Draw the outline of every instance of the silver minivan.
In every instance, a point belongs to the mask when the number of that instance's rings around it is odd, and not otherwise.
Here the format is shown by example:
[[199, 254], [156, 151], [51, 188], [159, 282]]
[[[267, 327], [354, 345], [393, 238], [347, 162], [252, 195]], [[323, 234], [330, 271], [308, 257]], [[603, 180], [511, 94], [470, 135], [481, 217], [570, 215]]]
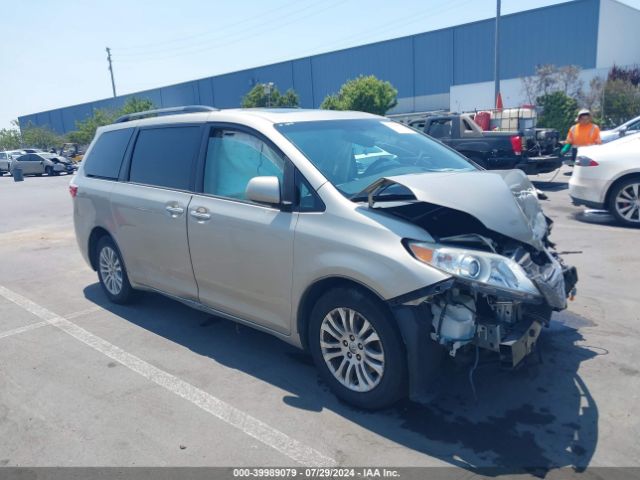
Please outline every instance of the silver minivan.
[[112, 303], [130, 302], [138, 291], [156, 291], [193, 307], [263, 330], [310, 352], [324, 380], [341, 399], [363, 408], [382, 408], [405, 396], [424, 399], [444, 357], [486, 350], [513, 368], [533, 351], [543, 326], [548, 326], [552, 312], [564, 309], [577, 281], [576, 269], [564, 264], [549, 239], [552, 221], [543, 214], [532, 185], [521, 171], [484, 171], [448, 147], [404, 125], [367, 113], [293, 109], [215, 110], [204, 106], [132, 114], [99, 129], [70, 187], [74, 205], [74, 222], [79, 247]]

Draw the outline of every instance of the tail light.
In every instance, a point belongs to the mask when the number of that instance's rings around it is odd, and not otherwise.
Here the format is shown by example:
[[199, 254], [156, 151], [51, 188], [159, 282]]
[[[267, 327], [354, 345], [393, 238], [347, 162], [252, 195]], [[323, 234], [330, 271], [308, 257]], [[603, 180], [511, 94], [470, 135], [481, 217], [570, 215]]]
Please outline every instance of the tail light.
[[70, 184], [69, 187], [69, 192], [72, 198], [76, 198], [78, 190], [78, 186], [73, 184]]
[[597, 166], [600, 164], [599, 163], [592, 159], [584, 156], [580, 156], [576, 158], [575, 164], [576, 166], [587, 167]]
[[515, 155], [520, 155], [522, 154], [523, 146], [522, 137], [520, 136], [513, 136], [510, 138], [513, 151]]

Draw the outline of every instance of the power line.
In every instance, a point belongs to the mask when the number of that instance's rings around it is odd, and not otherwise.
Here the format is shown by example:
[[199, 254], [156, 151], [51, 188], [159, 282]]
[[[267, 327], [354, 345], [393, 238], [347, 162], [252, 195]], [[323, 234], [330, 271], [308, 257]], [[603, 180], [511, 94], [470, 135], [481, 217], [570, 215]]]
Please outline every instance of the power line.
[[[194, 49], [202, 49], [212, 44], [212, 48], [219, 48], [215, 43], [224, 38], [236, 38], [241, 39], [250, 38], [256, 35], [248, 36], [245, 34], [255, 32], [257, 28], [264, 27], [265, 24], [234, 31], [230, 34], [218, 35], [203, 41], [197, 42], [187, 45], [181, 45], [173, 47], [152, 49], [142, 52], [129, 53], [125, 52], [121, 54], [118, 51], [118, 57], [126, 58], [128, 60], [131, 58], [153, 58], [159, 54], [174, 53], [183, 53], [187, 54]], [[321, 0], [301, 8], [290, 11], [271, 20], [266, 25], [272, 25], [268, 30], [273, 30], [285, 25], [295, 22], [329, 9], [345, 0], [341, 0], [327, 7], [325, 2]], [[315, 11], [310, 12], [313, 8], [324, 5], [325, 7]], [[288, 22], [283, 23], [280, 21], [294, 16], [294, 18]], [[301, 16], [296, 16], [301, 13], [305, 14]], [[216, 34], [220, 33], [217, 30]]]
[[[455, 0], [442, 8], [433, 9], [418, 15], [403, 16], [391, 21], [386, 21], [378, 26], [368, 26], [367, 31], [375, 30], [374, 36], [382, 32], [393, 30], [402, 26], [415, 23], [421, 21], [427, 16], [432, 17], [459, 8], [472, 2], [472, 0]], [[206, 48], [180, 54], [175, 54], [153, 58], [139, 59], [134, 62], [137, 63], [148, 61], [158, 61], [185, 55], [190, 55], [208, 51], [225, 46], [237, 43], [243, 40], [257, 36], [259, 36], [268, 31], [285, 26], [294, 22], [310, 16], [318, 14], [325, 10], [330, 9], [343, 1], [339, 1], [330, 5], [325, 8], [287, 22], [283, 23], [257, 31], [253, 30], [256, 34], [247, 36], [227, 42]], [[357, 38], [361, 39], [371, 37], [372, 33], [368, 35], [364, 32], [354, 35], [350, 35], [334, 42], [321, 44], [325, 52], [327, 46], [339, 44], [343, 44], [345, 40]], [[135, 60], [125, 59], [120, 63], [133, 63]], [[305, 56], [312, 55], [308, 50], [299, 54]], [[288, 57], [297, 58], [296, 53]], [[152, 87], [147, 85], [147, 89]]]
[[[259, 31], [254, 35], [246, 36], [243, 32], [239, 32], [239, 38], [216, 45], [181, 53], [159, 56], [148, 56], [144, 59], [136, 60], [136, 62], [155, 61], [163, 60], [185, 55], [190, 55], [204, 52], [225, 46], [231, 45], [243, 40], [257, 36], [269, 31], [280, 28], [300, 20], [332, 8], [343, 1], [341, 0], [324, 8], [300, 17], [295, 18], [288, 22], [278, 24]], [[390, 22], [387, 21], [379, 26], [387, 28], [369, 27], [368, 31], [375, 30], [375, 35], [387, 31], [395, 29], [402, 26], [420, 21], [425, 17], [444, 13], [472, 2], [472, 0], [464, 0], [453, 5], [450, 3], [442, 8], [434, 9], [417, 16], [414, 14], [408, 16], [404, 16]], [[330, 47], [334, 45], [341, 44], [346, 40], [357, 38], [363, 38], [362, 33], [354, 35], [351, 35], [336, 42], [325, 43], [321, 46], [326, 50], [326, 46]], [[133, 62], [133, 60], [126, 58], [120, 62]], [[372, 35], [365, 35], [365, 38]], [[293, 57], [297, 57], [294, 53]]]
[[256, 20], [263, 19], [273, 13], [277, 13], [279, 10], [283, 10], [300, 2], [294, 1], [276, 9], [271, 8], [253, 16], [236, 22], [226, 23], [220, 27], [216, 27], [214, 31], [211, 30], [191, 35], [145, 44], [121, 46], [116, 46], [115, 50], [124, 52], [134, 50], [153, 48], [158, 46], [170, 44], [207, 36], [213, 33], [217, 34], [218, 32], [227, 30], [236, 26], [252, 22]]
[[[379, 26], [387, 28], [368, 27], [366, 31], [353, 35], [349, 35], [339, 40], [329, 43], [326, 42], [315, 47], [293, 55], [295, 57], [299, 55], [311, 55], [307, 52], [313, 51], [317, 48], [322, 48], [324, 52], [338, 45], [344, 45], [345, 41], [349, 41], [355, 39], [361, 40], [374, 37], [380, 33], [393, 30], [399, 27], [419, 22], [426, 16], [433, 17], [434, 14], [441, 14], [463, 6], [472, 2], [474, 0], [465, 0], [454, 5], [450, 2], [445, 8], [433, 10], [416, 16], [415, 13], [409, 16], [405, 16], [392, 21], [386, 21]], [[373, 34], [366, 32], [370, 32], [376, 30]]]

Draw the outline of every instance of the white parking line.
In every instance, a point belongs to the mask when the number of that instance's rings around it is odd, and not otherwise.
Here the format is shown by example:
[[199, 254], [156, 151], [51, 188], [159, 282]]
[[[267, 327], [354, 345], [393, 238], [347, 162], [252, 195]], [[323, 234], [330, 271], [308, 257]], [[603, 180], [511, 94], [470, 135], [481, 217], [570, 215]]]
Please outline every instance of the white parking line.
[[118, 362], [147, 379], [183, 398], [230, 425], [303, 465], [332, 466], [338, 464], [335, 460], [306, 445], [200, 389], [162, 370], [127, 352], [30, 300], [0, 285], [0, 295], [38, 317], [46, 323], [53, 325], [99, 352]]
[[[44, 326], [51, 325], [50, 321], [42, 321], [13, 329], [8, 331], [0, 332], [0, 339], [8, 337], [33, 330], [37, 329]], [[76, 318], [92, 313], [102, 310], [102, 307], [95, 306], [79, 311], [70, 314], [65, 317], [68, 320], [74, 318]]]
[[49, 321], [43, 321], [28, 325], [3, 332], [0, 332], [0, 339], [8, 337], [29, 331], [45, 326], [50, 325]]
[[103, 308], [98, 306], [94, 306], [86, 309], [75, 312], [72, 313], [64, 316], [65, 319], [69, 320], [83, 316], [92, 313], [98, 312], [103, 310]]

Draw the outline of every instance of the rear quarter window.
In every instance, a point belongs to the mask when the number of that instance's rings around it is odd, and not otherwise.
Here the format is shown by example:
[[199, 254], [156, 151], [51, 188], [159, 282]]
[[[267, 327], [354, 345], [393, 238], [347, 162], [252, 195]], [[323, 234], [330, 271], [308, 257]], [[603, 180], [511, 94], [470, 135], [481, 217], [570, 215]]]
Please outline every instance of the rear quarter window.
[[133, 133], [133, 129], [129, 128], [105, 132], [100, 135], [93, 146], [88, 157], [84, 161], [84, 171], [87, 176], [95, 177], [114, 180], [118, 179], [119, 174], [123, 159], [129, 142]]
[[129, 180], [135, 183], [168, 188], [184, 190], [189, 189], [193, 163], [199, 151], [201, 138], [201, 128], [197, 126], [176, 126], [145, 129], [140, 131], [137, 138], [132, 156]]

